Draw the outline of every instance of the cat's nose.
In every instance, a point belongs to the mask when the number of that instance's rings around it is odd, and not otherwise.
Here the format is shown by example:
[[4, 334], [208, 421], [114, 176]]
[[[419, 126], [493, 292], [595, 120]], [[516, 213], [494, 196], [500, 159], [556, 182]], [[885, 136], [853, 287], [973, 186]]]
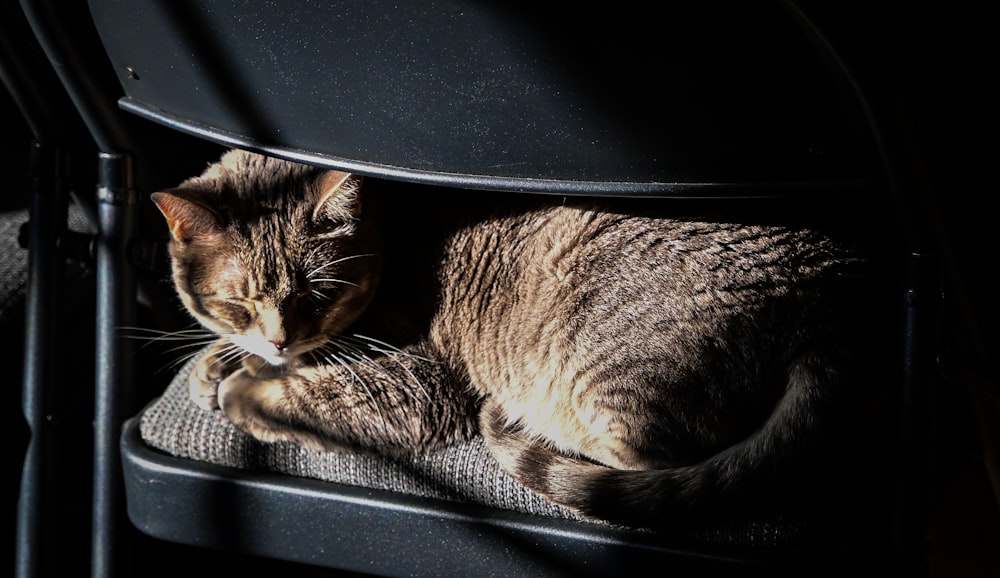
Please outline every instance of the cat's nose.
[[285, 350], [286, 346], [286, 344], [282, 341], [271, 341], [270, 343], [272, 344], [277, 351], [281, 352]]

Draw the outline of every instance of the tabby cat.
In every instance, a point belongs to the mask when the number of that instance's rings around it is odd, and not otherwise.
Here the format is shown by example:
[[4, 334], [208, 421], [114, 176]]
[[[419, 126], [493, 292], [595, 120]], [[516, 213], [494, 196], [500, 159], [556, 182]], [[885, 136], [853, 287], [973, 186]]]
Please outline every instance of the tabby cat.
[[393, 194], [393, 184], [342, 173], [233, 149], [197, 177], [152, 197], [168, 223], [173, 282], [187, 312], [219, 337], [195, 366], [189, 381], [192, 400], [208, 410], [220, 409], [236, 426], [264, 441], [289, 440], [314, 448], [364, 450], [395, 456], [424, 452], [480, 434], [505, 471], [546, 498], [589, 516], [635, 525], [655, 525], [725, 504], [751, 487], [774, 485], [807, 465], [824, 461], [861, 381], [870, 333], [868, 262], [836, 236], [805, 227], [667, 216], [665, 203], [450, 191]]

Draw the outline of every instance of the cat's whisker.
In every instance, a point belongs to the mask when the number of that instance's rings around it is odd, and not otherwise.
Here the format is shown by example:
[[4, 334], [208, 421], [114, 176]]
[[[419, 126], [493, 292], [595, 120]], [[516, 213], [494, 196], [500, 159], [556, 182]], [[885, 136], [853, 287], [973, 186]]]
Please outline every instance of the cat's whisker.
[[191, 329], [175, 331], [165, 331], [147, 328], [137, 327], [120, 327], [119, 330], [121, 336], [128, 339], [142, 340], [148, 343], [166, 341], [189, 341], [193, 339], [202, 339], [210, 337], [214, 337], [214, 334], [204, 329]]
[[423, 394], [427, 401], [433, 404], [434, 400], [422, 383], [410, 369], [397, 358], [397, 356], [402, 356], [419, 361], [434, 363], [431, 359], [408, 352], [380, 340], [359, 334], [352, 335], [354, 341], [390, 359], [406, 372], [415, 386]]
[[[357, 254], [339, 258], [324, 264], [311, 270], [306, 274], [306, 278], [311, 281], [313, 281], [313, 277], [321, 273], [328, 268], [348, 260], [359, 258], [375, 256], [373, 254]], [[311, 253], [310, 258], [313, 257]]]
[[[334, 339], [330, 344], [335, 346], [342, 350], [354, 355], [354, 358], [344, 357], [348, 360], [365, 365], [376, 371], [388, 381], [393, 381], [392, 375], [387, 372], [385, 368], [373, 360], [362, 351], [351, 345]], [[400, 364], [403, 369], [413, 378], [417, 387], [430, 399], [426, 391], [416, 378], [406, 367]], [[403, 389], [405, 393], [410, 394], [409, 390]], [[394, 362], [399, 363], [398, 360], [393, 359]]]
[[346, 369], [351, 375], [354, 380], [360, 383], [364, 381], [361, 377], [351, 366], [349, 360], [346, 360], [335, 352], [330, 351], [326, 351], [324, 357], [327, 361], [334, 361]]
[[344, 341], [357, 343], [362, 346], [366, 347], [370, 350], [380, 354], [394, 362], [409, 376], [416, 388], [420, 391], [431, 404], [435, 403], [429, 393], [413, 372], [404, 364], [398, 359], [398, 355], [421, 361], [431, 361], [421, 356], [408, 352], [377, 339], [357, 334], [350, 336], [341, 336]]
[[167, 331], [143, 327], [123, 326], [118, 328], [123, 338], [144, 341], [140, 349], [148, 347], [155, 343], [168, 342], [182, 342], [176, 346], [166, 349], [161, 353], [172, 355], [181, 352], [184, 354], [175, 357], [156, 371], [160, 373], [176, 369], [198, 355], [205, 346], [217, 339], [217, 335], [206, 329], [198, 327], [174, 331]]
[[394, 353], [400, 354], [412, 359], [425, 362], [435, 363], [435, 360], [410, 352], [406, 351], [381, 340], [360, 334], [353, 334], [351, 338], [368, 343], [367, 347], [372, 350], [383, 354]]
[[215, 362], [222, 362], [226, 365], [233, 365], [243, 361], [252, 355], [241, 347], [227, 339], [226, 345], [219, 351], [215, 354]]
[[385, 418], [382, 414], [380, 406], [372, 390], [361, 376], [351, 367], [349, 362], [345, 360], [340, 356], [333, 352], [328, 352], [328, 355], [325, 356], [328, 361], [334, 361], [346, 369], [353, 377], [360, 387], [364, 390], [377, 414], [384, 424], [386, 423]]
[[[171, 336], [177, 336], [198, 335], [211, 334], [208, 330], [201, 328], [194, 328], [171, 331], [167, 331], [144, 327], [132, 326], [121, 326], [117, 328], [119, 332], [122, 332], [125, 336], [135, 338], [146, 338], [142, 333], [154, 336], [152, 337]], [[124, 333], [130, 331], [137, 333], [131, 335]]]
[[206, 338], [204, 339], [183, 344], [172, 347], [166, 350], [165, 353], [172, 353], [183, 352], [191, 350], [191, 355], [184, 355], [187, 359], [199, 352], [206, 346], [214, 341], [214, 338]]
[[176, 370], [198, 356], [202, 353], [201, 349], [197, 349], [186, 354], [180, 356], [169, 363], [161, 371], [168, 369]]
[[333, 299], [321, 291], [317, 290], [312, 290], [311, 295], [319, 301], [325, 302], [329, 302]]
[[424, 396], [429, 403], [433, 405], [435, 402], [432, 398], [427, 390], [413, 372], [394, 355], [387, 355], [387, 357], [399, 366], [410, 378], [415, 386]]
[[344, 284], [359, 288], [360, 286], [358, 284], [348, 281], [336, 278], [320, 278], [316, 279], [309, 279], [310, 282], [315, 283], [319, 283], [323, 282]]
[[340, 350], [353, 355], [353, 357], [347, 358], [354, 362], [362, 363], [376, 370], [381, 374], [386, 377], [384, 369], [376, 363], [362, 351], [350, 345], [333, 339], [329, 344], [337, 347]]

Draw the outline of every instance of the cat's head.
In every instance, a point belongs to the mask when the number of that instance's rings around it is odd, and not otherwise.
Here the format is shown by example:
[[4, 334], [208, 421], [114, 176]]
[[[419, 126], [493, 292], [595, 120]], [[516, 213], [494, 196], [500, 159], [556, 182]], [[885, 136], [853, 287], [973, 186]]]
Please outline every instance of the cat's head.
[[380, 264], [377, 233], [362, 207], [361, 176], [323, 169], [241, 151], [230, 151], [201, 175], [170, 190], [152, 194], [152, 200], [164, 216], [171, 235], [169, 247], [174, 285], [186, 309], [204, 326], [273, 365], [285, 365], [297, 357], [320, 346], [353, 322], [366, 308], [376, 285]]

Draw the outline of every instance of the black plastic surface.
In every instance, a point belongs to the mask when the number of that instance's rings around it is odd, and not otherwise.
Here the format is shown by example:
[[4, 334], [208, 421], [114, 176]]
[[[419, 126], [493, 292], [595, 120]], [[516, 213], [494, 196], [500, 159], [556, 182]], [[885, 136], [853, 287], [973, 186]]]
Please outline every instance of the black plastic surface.
[[573, 4], [572, 12], [539, 4], [459, 1], [366, 2], [89, 0], [94, 20], [126, 94], [124, 108], [160, 123], [219, 142], [365, 174], [469, 188], [567, 193], [726, 197], [796, 195], [857, 190], [867, 184], [865, 167], [871, 144], [857, 101], [837, 69], [781, 3], [705, 2], [615, 5]]
[[563, 520], [267, 473], [256, 473], [168, 456], [145, 445], [139, 436], [137, 417], [125, 424], [121, 445], [129, 516], [133, 524], [146, 534], [169, 541], [322, 566], [393, 576], [591, 576], [624, 575], [668, 567], [674, 572], [726, 570], [745, 576], [769, 575], [807, 560], [814, 569], [819, 555], [791, 556], [784, 550], [780, 563], [763, 553], [745, 557], [666, 544], [655, 535]]

